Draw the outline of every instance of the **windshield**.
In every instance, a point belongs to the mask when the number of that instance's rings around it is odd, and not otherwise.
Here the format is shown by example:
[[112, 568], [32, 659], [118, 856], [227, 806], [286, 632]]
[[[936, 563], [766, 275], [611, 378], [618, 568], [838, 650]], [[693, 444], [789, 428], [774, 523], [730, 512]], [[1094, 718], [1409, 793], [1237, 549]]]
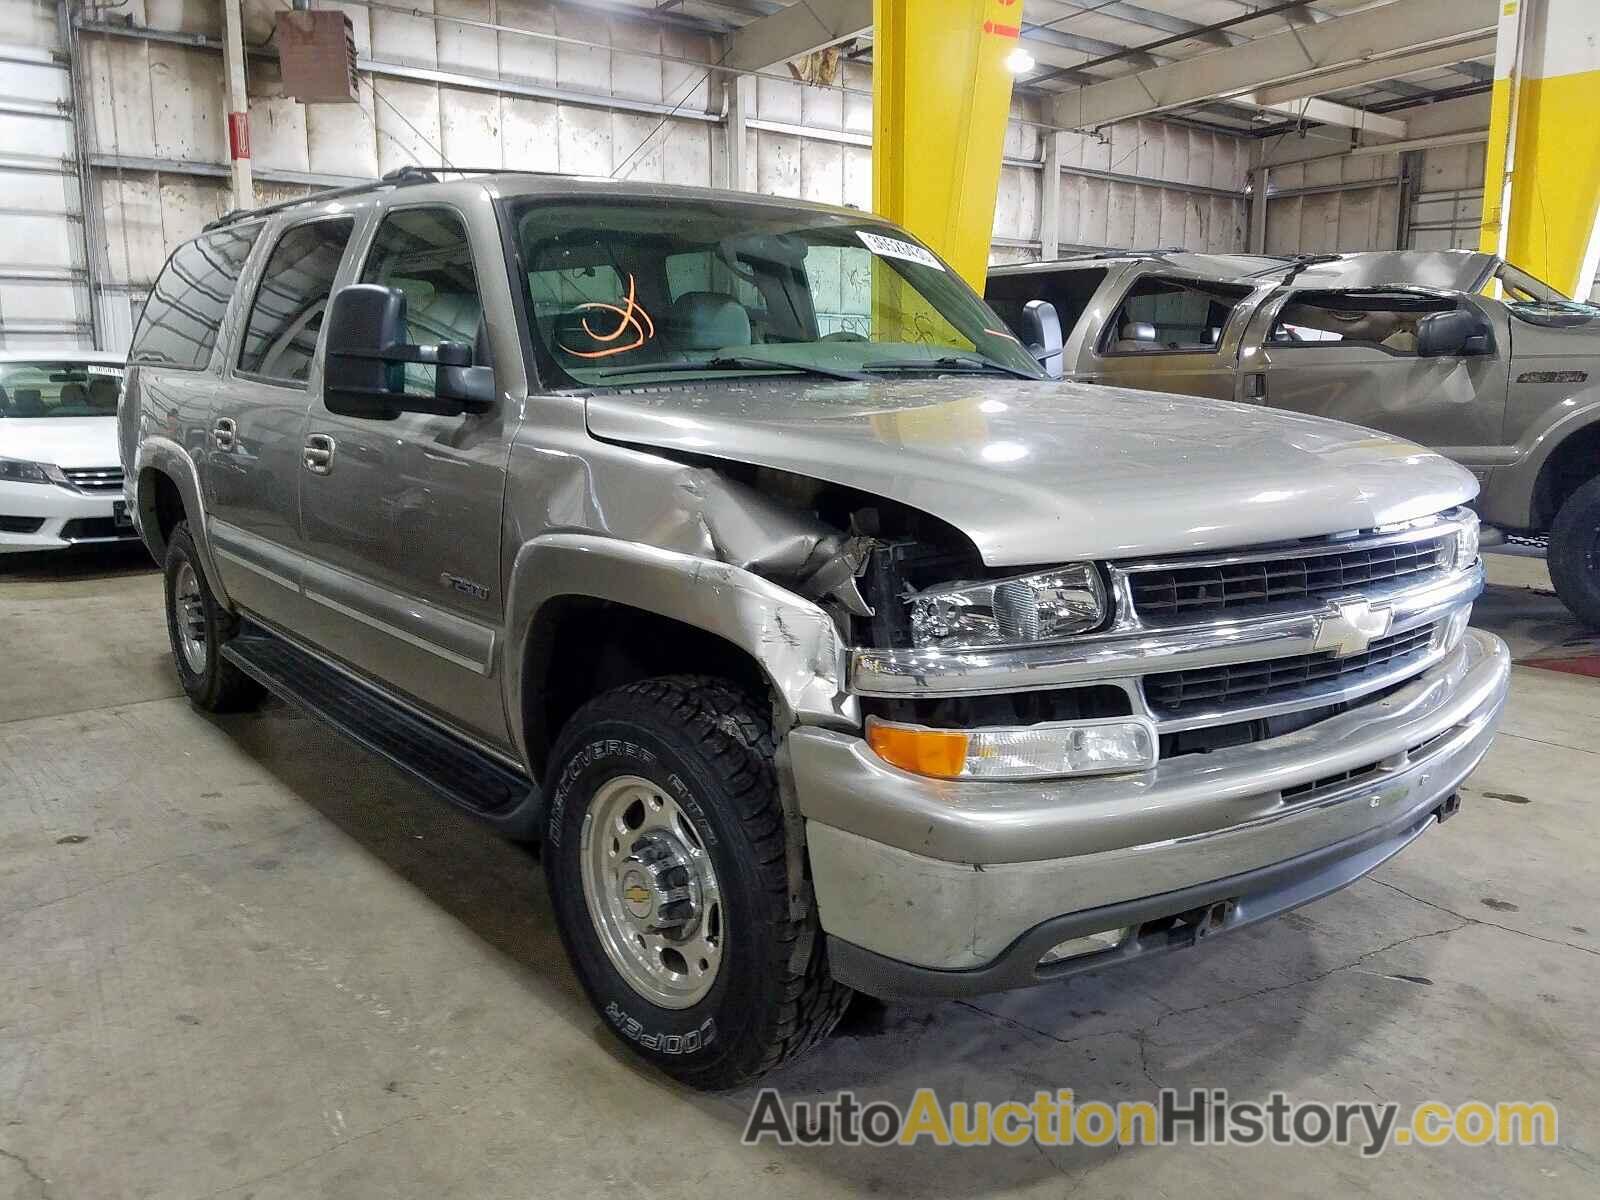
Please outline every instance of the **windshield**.
[[907, 234], [874, 220], [720, 200], [554, 202], [532, 198], [509, 203], [508, 214], [525, 278], [536, 361], [546, 384], [558, 387], [633, 387], [656, 380], [792, 373], [848, 378], [936, 371], [992, 372], [1043, 378], [1037, 364], [998, 318], [959, 277]]
[[1487, 289], [1492, 295], [1496, 287], [1509, 311], [1519, 319], [1530, 324], [1554, 328], [1566, 328], [1585, 324], [1600, 317], [1600, 307], [1572, 299], [1517, 267], [1501, 261]]
[[115, 417], [122, 386], [123, 370], [120, 365], [61, 361], [0, 362], [0, 418]]

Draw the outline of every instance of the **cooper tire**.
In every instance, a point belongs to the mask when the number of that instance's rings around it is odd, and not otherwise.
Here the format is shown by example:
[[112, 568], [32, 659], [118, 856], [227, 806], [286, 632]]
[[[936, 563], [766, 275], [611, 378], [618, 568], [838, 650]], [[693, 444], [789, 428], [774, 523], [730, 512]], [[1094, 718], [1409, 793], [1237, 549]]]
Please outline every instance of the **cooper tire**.
[[1547, 559], [1547, 564], [1556, 593], [1583, 625], [1600, 629], [1600, 479], [1595, 479], [1578, 488], [1561, 507], [1551, 528]]
[[185, 694], [197, 707], [210, 712], [236, 712], [256, 707], [264, 693], [262, 687], [223, 658], [220, 647], [237, 632], [237, 619], [217, 602], [203, 571], [187, 522], [178, 522], [169, 537], [164, 571], [167, 624], [175, 665]]
[[[803, 1053], [833, 1029], [853, 993], [830, 977], [813, 905], [794, 916], [790, 906], [784, 819], [774, 771], [772, 726], [763, 705], [725, 680], [700, 677], [664, 677], [620, 687], [589, 702], [567, 722], [553, 749], [549, 776], [553, 782], [543, 859], [559, 930], [581, 982], [605, 1023], [627, 1048], [685, 1084], [706, 1090], [746, 1084]], [[675, 911], [684, 922], [664, 935], [638, 924]], [[626, 872], [647, 869], [655, 862], [663, 890], [658, 893]], [[716, 895], [714, 954], [703, 953], [712, 919], [711, 893]], [[695, 978], [696, 968], [716, 958], [710, 982]], [[619, 907], [626, 901], [649, 911], [650, 918]], [[650, 822], [674, 814], [660, 829]]]

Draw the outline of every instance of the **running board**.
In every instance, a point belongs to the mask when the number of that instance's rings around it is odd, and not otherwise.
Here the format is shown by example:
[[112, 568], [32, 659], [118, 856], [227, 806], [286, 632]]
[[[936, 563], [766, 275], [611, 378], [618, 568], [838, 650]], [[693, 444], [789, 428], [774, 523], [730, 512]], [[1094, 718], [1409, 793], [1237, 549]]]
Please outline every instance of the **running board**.
[[379, 690], [253, 622], [244, 621], [238, 635], [223, 645], [222, 656], [271, 692], [327, 724], [370, 751], [381, 756], [447, 800], [511, 837], [537, 838], [544, 810], [538, 788], [523, 774], [382, 694]]

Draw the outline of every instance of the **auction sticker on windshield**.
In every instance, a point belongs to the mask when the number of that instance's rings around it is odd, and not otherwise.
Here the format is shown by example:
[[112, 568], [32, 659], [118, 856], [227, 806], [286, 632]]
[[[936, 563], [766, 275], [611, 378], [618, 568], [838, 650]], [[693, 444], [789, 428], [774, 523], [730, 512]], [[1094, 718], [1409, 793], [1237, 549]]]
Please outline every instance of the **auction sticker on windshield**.
[[937, 258], [924, 248], [908, 242], [878, 234], [857, 230], [858, 236], [865, 246], [876, 255], [881, 257], [902, 259], [940, 270], [945, 270]]

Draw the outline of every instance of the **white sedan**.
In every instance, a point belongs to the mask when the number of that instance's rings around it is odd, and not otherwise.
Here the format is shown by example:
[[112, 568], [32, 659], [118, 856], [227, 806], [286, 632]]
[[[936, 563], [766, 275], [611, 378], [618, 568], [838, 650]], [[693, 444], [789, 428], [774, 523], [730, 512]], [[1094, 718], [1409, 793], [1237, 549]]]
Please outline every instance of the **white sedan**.
[[43, 550], [130, 540], [137, 536], [125, 508], [116, 436], [116, 415], [123, 379], [123, 356], [101, 352], [65, 351], [0, 354], [0, 553]]

